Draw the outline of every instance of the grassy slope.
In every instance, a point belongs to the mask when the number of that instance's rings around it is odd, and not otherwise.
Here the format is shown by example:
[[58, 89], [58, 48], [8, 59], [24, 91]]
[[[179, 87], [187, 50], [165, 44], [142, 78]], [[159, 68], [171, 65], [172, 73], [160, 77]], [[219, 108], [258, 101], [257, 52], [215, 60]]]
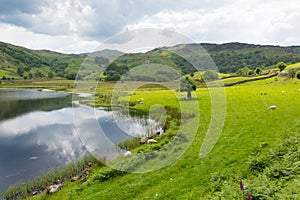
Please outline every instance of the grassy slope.
[[[208, 157], [200, 160], [198, 157], [199, 150], [208, 126], [210, 118], [210, 99], [207, 89], [199, 89], [196, 94], [199, 95], [201, 120], [198, 134], [192, 145], [180, 160], [175, 164], [155, 172], [144, 174], [128, 174], [100, 183], [96, 181], [83, 184], [79, 182], [67, 184], [64, 189], [54, 195], [37, 197], [34, 199], [206, 199], [213, 195], [214, 185], [211, 176], [215, 174], [225, 174], [232, 177], [236, 182], [236, 191], [239, 190], [238, 181], [246, 169], [247, 165], [247, 160], [251, 151], [262, 142], [267, 142], [270, 148], [276, 145], [283, 137], [288, 132], [294, 130], [299, 122], [300, 110], [298, 109], [300, 105], [300, 93], [298, 89], [300, 85], [298, 80], [278, 81], [271, 79], [253, 82], [237, 86], [226, 88], [227, 102], [227, 112], [225, 124], [222, 134], [217, 144]], [[145, 104], [140, 106], [147, 106], [149, 103], [160, 102], [165, 105], [169, 104], [172, 105], [174, 101], [160, 100], [165, 91], [158, 91], [156, 92], [140, 94], [134, 98], [145, 98]], [[267, 111], [267, 107], [274, 104], [277, 105], [277, 109], [273, 111]], [[102, 169], [96, 169], [93, 174], [95, 175]], [[283, 90], [287, 91], [285, 95], [280, 92]], [[267, 95], [261, 95], [262, 92]]]
[[[199, 45], [205, 49], [209, 54], [215, 63], [218, 68], [221, 72], [235, 72], [239, 69], [244, 67], [248, 67], [251, 69], [255, 69], [256, 67], [260, 67], [263, 69], [268, 68], [268, 66], [275, 66], [278, 62], [282, 61], [288, 63], [294, 63], [300, 61], [299, 53], [300, 49], [298, 46], [290, 47], [286, 47], [257, 45], [238, 43], [227, 43], [223, 44], [185, 44], [167, 48], [169, 50], [173, 52], [174, 51], [182, 55], [197, 66], [199, 63], [203, 62], [199, 58], [202, 52]], [[201, 71], [204, 66], [200, 65]]]

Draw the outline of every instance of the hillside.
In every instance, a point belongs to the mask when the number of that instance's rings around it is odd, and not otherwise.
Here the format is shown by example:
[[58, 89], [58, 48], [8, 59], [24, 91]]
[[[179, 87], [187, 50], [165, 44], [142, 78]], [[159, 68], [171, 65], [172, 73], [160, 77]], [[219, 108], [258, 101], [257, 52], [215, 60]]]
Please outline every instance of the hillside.
[[127, 72], [134, 67], [145, 64], [154, 63], [166, 65], [180, 71], [184, 74], [191, 74], [197, 70], [202, 71], [216, 68], [210, 64], [213, 63], [208, 59], [212, 58], [220, 72], [225, 73], [235, 73], [240, 69], [246, 67], [254, 70], [258, 67], [264, 69], [273, 68], [277, 63], [282, 61], [288, 64], [295, 63], [300, 61], [300, 46], [295, 46], [285, 47], [266, 45], [259, 45], [238, 43], [216, 44], [201, 43], [199, 44], [182, 44], [171, 47], [167, 47], [157, 48], [145, 53], [125, 54], [113, 62], [106, 71], [108, 75], [108, 80], [118, 80], [121, 75]]
[[[185, 74], [192, 74], [195, 70], [191, 63], [199, 70], [205, 70], [210, 68], [205, 59], [208, 59], [207, 55], [203, 49], [199, 48], [199, 44], [182, 44], [171, 47], [163, 47], [155, 49], [145, 53], [131, 53], [125, 54], [119, 51], [107, 49], [90, 53], [78, 54], [65, 54], [44, 50], [32, 50], [6, 43], [0, 42], [0, 79], [4, 80], [9, 79], [26, 79], [47, 78], [60, 77], [70, 79], [75, 79], [77, 71], [83, 63], [88, 66], [82, 72], [83, 79], [99, 79], [97, 71], [107, 65], [110, 61], [115, 60], [106, 70], [107, 80], [118, 80], [120, 76], [132, 68], [139, 65], [146, 64], [159, 64], [166, 65]], [[285, 47], [266, 45], [258, 45], [237, 43], [215, 44], [202, 43], [201, 46], [207, 51], [222, 73], [233, 73], [244, 67], [248, 67], [252, 69], [259, 67], [263, 69], [275, 66], [278, 62], [282, 61], [288, 64], [293, 63], [300, 62], [300, 46], [295, 46]]]
[[[295, 63], [300, 61], [300, 46], [292, 46], [286, 47], [267, 45], [259, 45], [239, 43], [215, 44], [202, 43], [198, 44], [183, 44], [172, 47], [164, 48], [164, 49], [172, 51], [184, 56], [186, 58], [193, 61], [194, 65], [198, 65], [198, 56], [204, 53], [199, 49], [199, 45], [205, 49], [208, 52], [220, 71], [224, 73], [234, 73], [239, 69], [244, 67], [248, 67], [251, 69], [255, 69], [256, 67], [260, 67], [264, 69], [271, 66], [275, 66], [278, 62], [282, 61], [288, 64]], [[197, 66], [206, 69], [208, 69], [205, 66]]]
[[84, 60], [88, 58], [87, 62], [92, 68], [96, 70], [99, 66], [103, 66], [110, 61], [108, 60], [111, 56], [120, 55], [121, 51], [118, 55], [115, 51], [110, 51], [104, 50], [103, 52], [99, 51], [94, 53], [95, 55], [88, 57], [89, 54], [64, 54], [56, 52], [45, 50], [31, 50], [26, 48], [13, 45], [6, 43], [0, 42], [0, 79], [4, 80], [9, 79], [26, 79], [47, 78], [60, 77], [70, 79], [75, 79], [77, 71], [80, 67]]

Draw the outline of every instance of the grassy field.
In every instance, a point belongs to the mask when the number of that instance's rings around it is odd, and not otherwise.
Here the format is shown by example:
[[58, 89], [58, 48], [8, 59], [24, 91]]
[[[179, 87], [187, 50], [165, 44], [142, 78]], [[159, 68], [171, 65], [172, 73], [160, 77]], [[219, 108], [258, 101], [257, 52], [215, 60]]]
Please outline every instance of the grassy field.
[[[196, 136], [182, 157], [176, 162], [159, 170], [148, 173], [129, 173], [113, 176], [106, 181], [98, 177], [109, 169], [105, 167], [97, 168], [91, 173], [88, 180], [84, 182], [80, 181], [66, 183], [61, 191], [52, 195], [41, 195], [32, 199], [245, 199], [249, 191], [252, 199], [295, 199], [293, 195], [299, 193], [299, 170], [288, 176], [276, 176], [271, 174], [281, 169], [290, 168], [286, 163], [292, 162], [293, 167], [299, 157], [292, 161], [287, 155], [290, 151], [282, 151], [285, 138], [299, 136], [300, 120], [300, 91], [300, 80], [270, 79], [257, 81], [226, 88], [226, 116], [221, 136], [208, 156], [200, 159], [199, 151], [211, 121], [211, 99], [208, 88], [201, 88], [193, 95], [198, 97], [200, 116], [199, 128]], [[154, 104], [179, 108], [179, 101], [175, 98], [177, 94], [166, 90], [144, 89], [137, 90], [128, 100], [132, 101], [143, 98], [143, 104], [137, 104], [133, 107], [142, 110], [147, 110]], [[184, 134], [189, 137], [191, 127], [198, 125], [196, 120], [191, 119], [183, 125]], [[185, 106], [183, 112], [195, 109], [194, 105], [184, 102]], [[278, 152], [278, 159], [270, 158], [270, 152]], [[161, 157], [155, 157], [147, 161], [153, 165]], [[242, 179], [244, 184], [244, 191], [240, 191], [239, 181]], [[271, 105], [277, 105], [277, 110], [266, 110]], [[269, 159], [265, 167], [261, 164], [267, 157]], [[299, 146], [295, 139], [294, 145], [297, 153]], [[106, 91], [113, 86], [106, 86]], [[211, 88], [211, 92], [219, 88]], [[283, 89], [286, 93], [282, 94]], [[140, 148], [149, 148], [145, 146]]]
[[19, 81], [21, 80], [15, 81], [2, 81], [0, 85], [0, 88], [45, 88], [57, 90], [64, 90], [71, 91], [73, 87], [74, 83], [74, 81], [72, 80], [61, 79], [57, 78], [59, 79], [43, 79], [29, 80]]

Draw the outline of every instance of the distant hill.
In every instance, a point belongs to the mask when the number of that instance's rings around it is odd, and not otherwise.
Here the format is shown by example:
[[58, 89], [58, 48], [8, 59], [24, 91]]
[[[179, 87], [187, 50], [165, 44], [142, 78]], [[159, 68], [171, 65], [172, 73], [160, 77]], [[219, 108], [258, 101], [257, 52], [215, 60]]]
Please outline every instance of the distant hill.
[[[264, 69], [271, 66], [275, 66], [278, 62], [282, 61], [288, 64], [296, 63], [300, 61], [300, 46], [292, 46], [286, 47], [267, 45], [259, 45], [239, 43], [213, 44], [203, 43], [198, 44], [183, 44], [172, 47], [166, 47], [162, 49], [168, 50], [179, 53], [189, 60], [193, 60], [195, 65], [198, 65], [197, 59], [203, 52], [199, 49], [199, 45], [203, 47], [210, 55], [221, 72], [226, 73], [230, 73], [235, 72], [239, 69], [244, 67], [248, 67], [251, 69], [255, 69], [256, 67], [260, 67]], [[205, 69], [207, 68], [204, 66], [197, 66]]]
[[[133, 68], [137, 66], [144, 66], [149, 68], [149, 65], [155, 67], [162, 69], [161, 71], [155, 70], [157, 74], [153, 74], [153, 77], [145, 77], [142, 72], [139, 78], [136, 73], [132, 80], [146, 80], [150, 78], [152, 80], [156, 80], [158, 75], [163, 75], [164, 77], [158, 76], [165, 80], [169, 80], [170, 76], [173, 76], [174, 73], [171, 70], [170, 74], [167, 73], [163, 66], [167, 66], [177, 71], [181, 71], [183, 75], [184, 74], [193, 74], [196, 70], [192, 65], [183, 58], [174, 53], [167, 51], [163, 49], [156, 49], [143, 53], [131, 53], [125, 54], [119, 57], [105, 69], [106, 80], [113, 81], [119, 80], [121, 76], [129, 71]], [[149, 72], [149, 69], [145, 70]]]
[[[93, 53], [81, 54], [65, 54], [51, 51], [47, 50], [33, 50], [22, 47], [9, 44], [8, 43], [0, 42], [0, 79], [24, 79], [45, 78], [60, 77], [70, 79], [75, 79], [77, 71], [80, 67], [84, 60], [88, 59], [89, 63], [95, 70], [100, 67], [108, 63], [110, 58], [111, 59], [124, 53], [118, 51], [112, 50], [108, 50], [98, 51]], [[85, 74], [88, 76], [91, 74]]]
[[123, 55], [124, 53], [120, 51], [116, 50], [105, 49], [103, 50], [97, 51], [90, 53], [88, 53], [84, 54], [92, 57], [100, 57], [109, 58], [107, 59], [111, 58], [115, 58]]
[[[90, 69], [83, 73], [84, 77], [91, 78], [97, 78], [96, 69], [101, 69], [114, 60], [108, 67], [106, 71], [109, 80], [117, 80], [121, 74], [138, 65], [145, 64], [155, 64], [167, 65], [186, 74], [192, 74], [195, 70], [192, 64], [200, 70], [207, 70], [209, 66], [199, 62], [204, 54], [203, 49], [199, 48], [199, 44], [182, 44], [171, 47], [165, 47], [157, 48], [145, 53], [131, 53], [125, 54], [119, 51], [107, 49], [90, 53], [78, 54], [66, 54], [45, 50], [32, 50], [2, 42], [0, 42], [0, 79], [25, 79], [44, 78], [61, 77], [69, 79], [75, 79], [77, 71], [86, 59]], [[288, 64], [300, 62], [300, 46], [296, 46], [284, 47], [268, 45], [259, 45], [238, 43], [216, 44], [201, 43], [200, 45], [208, 52], [221, 72], [226, 73], [234, 73], [239, 69], [245, 67], [252, 69], [259, 67], [263, 69], [274, 66], [279, 62], [282, 61]], [[189, 63], [183, 58], [187, 58], [192, 63]], [[183, 57], [176, 55], [177, 54], [183, 55]]]

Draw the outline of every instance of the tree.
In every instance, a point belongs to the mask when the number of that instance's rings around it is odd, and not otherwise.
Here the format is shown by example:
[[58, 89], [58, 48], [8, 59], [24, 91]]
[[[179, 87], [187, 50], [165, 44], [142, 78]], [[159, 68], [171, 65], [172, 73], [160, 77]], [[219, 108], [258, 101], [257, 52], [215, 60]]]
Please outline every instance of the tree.
[[48, 78], [53, 78], [53, 76], [54, 76], [52, 72], [48, 72]]
[[196, 90], [196, 84], [195, 82], [190, 75], [185, 75], [187, 76], [183, 76], [180, 80], [180, 91], [183, 92], [187, 92], [187, 99], [191, 99], [192, 95], [191, 97], [191, 92]]
[[23, 75], [24, 70], [23, 69], [22, 67], [18, 67], [17, 70], [17, 74], [22, 77]]
[[300, 79], [300, 71], [298, 71], [296, 75], [297, 79]]
[[77, 75], [75, 72], [71, 72], [67, 74], [66, 77], [68, 80], [75, 80], [76, 79], [76, 75]]
[[258, 74], [256, 75], [261, 74], [262, 70], [261, 68], [257, 67], [255, 70], [255, 73]]
[[278, 62], [276, 66], [278, 68], [279, 68], [280, 71], [282, 71], [288, 66], [283, 62]]
[[204, 72], [203, 75], [204, 80], [215, 80], [219, 79], [219, 74], [214, 70], [208, 70]]
[[244, 67], [240, 69], [236, 72], [238, 75], [245, 75], [243, 76], [247, 75], [251, 75], [251, 69], [248, 68], [248, 67]]

